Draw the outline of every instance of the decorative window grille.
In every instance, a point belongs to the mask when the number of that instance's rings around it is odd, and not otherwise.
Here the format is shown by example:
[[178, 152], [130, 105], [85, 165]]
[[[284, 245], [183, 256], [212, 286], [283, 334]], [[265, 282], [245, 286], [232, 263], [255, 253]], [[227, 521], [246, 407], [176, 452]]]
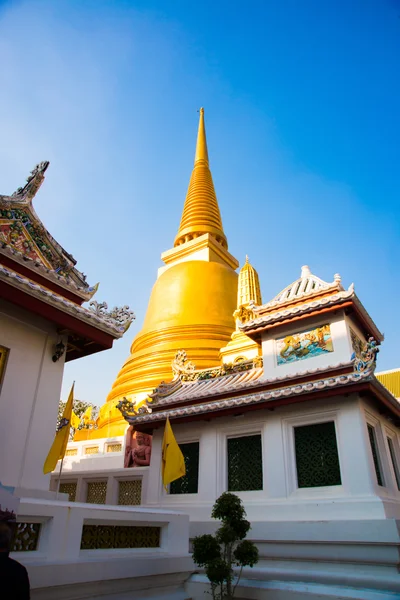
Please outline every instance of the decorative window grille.
[[69, 495], [69, 501], [71, 502], [75, 502], [76, 500], [77, 482], [61, 482], [59, 488], [60, 493], [64, 493]]
[[76, 448], [66, 449], [66, 456], [77, 456], [78, 452], [78, 449]]
[[86, 502], [94, 504], [106, 504], [107, 482], [105, 481], [98, 481], [94, 482], [87, 482], [87, 495]]
[[294, 429], [295, 448], [298, 488], [305, 488], [341, 485], [341, 476], [338, 452], [336, 435], [334, 422], [328, 422], [296, 427]]
[[399, 491], [400, 489], [400, 475], [398, 463], [392, 438], [388, 437], [387, 436], [387, 441], [389, 449], [392, 465], [394, 472], [398, 489]]
[[140, 505], [141, 503], [142, 479], [134, 479], [136, 480], [123, 481], [119, 481], [119, 485], [118, 502], [119, 505]]
[[384, 486], [384, 481], [381, 467], [381, 463], [378, 448], [376, 437], [376, 430], [372, 425], [368, 424], [368, 432], [370, 443], [371, 450], [374, 464], [377, 481], [378, 485], [382, 487]]
[[199, 442], [193, 442], [191, 443], [186, 443], [179, 445], [185, 459], [186, 475], [170, 484], [170, 494], [193, 494], [198, 493], [199, 462]]
[[228, 491], [240, 491], [263, 490], [262, 460], [262, 449], [261, 434], [242, 437], [230, 438], [227, 441], [228, 467]]
[[85, 450], [85, 455], [90, 455], [99, 453], [99, 446], [93, 446], [91, 447], [86, 447]]
[[102, 525], [84, 525], [82, 531], [81, 546], [81, 550], [107, 549], [128, 548], [156, 548], [160, 547], [160, 538], [161, 528], [153, 526], [124, 526]]
[[118, 452], [122, 450], [122, 444], [120, 443], [116, 443], [112, 444], [108, 444], [107, 447], [107, 453]]
[[41, 528], [41, 523], [36, 523], [18, 522], [12, 550], [14, 552], [19, 552], [36, 551], [38, 547], [39, 540]]

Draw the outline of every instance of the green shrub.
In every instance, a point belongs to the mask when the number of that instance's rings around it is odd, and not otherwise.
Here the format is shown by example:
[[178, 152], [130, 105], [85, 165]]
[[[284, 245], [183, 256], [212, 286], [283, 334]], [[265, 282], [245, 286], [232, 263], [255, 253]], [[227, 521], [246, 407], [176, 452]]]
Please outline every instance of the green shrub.
[[[193, 540], [193, 560], [199, 567], [203, 567], [211, 585], [211, 592], [214, 600], [231, 600], [241, 577], [243, 566], [253, 567], [258, 561], [259, 557], [257, 547], [249, 540], [244, 539], [250, 529], [250, 524], [246, 519], [246, 514], [241, 499], [233, 494], [225, 492], [215, 502], [211, 516], [221, 521], [221, 525], [214, 536], [209, 534], [198, 536]], [[234, 572], [234, 567], [240, 567], [239, 572]]]

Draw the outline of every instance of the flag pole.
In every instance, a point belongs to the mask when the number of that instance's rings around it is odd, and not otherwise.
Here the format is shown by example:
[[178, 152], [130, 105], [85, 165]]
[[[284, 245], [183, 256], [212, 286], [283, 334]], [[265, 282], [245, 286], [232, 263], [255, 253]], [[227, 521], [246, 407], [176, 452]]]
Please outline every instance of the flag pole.
[[60, 487], [61, 481], [61, 477], [63, 468], [64, 456], [61, 461], [60, 471], [59, 473], [57, 489], [56, 500], [58, 500]]
[[[57, 491], [56, 496], [56, 500], [58, 500], [60, 487], [61, 481], [61, 477], [63, 468], [64, 456], [63, 456], [61, 460], [60, 470], [58, 480]], [[74, 399], [73, 397], [71, 411], [71, 416], [74, 406]], [[75, 384], [75, 380], [74, 380], [72, 385], [72, 389], [74, 389]]]

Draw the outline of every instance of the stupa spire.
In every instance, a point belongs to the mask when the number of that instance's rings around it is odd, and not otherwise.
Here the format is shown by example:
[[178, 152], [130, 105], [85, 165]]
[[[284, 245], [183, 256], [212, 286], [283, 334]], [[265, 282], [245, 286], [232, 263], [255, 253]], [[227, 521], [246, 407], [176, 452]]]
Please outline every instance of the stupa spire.
[[239, 273], [237, 307], [246, 306], [251, 302], [253, 302], [257, 305], [261, 305], [262, 303], [258, 273], [250, 263], [247, 254], [246, 257], [245, 262]]
[[207, 233], [213, 237], [227, 250], [227, 241], [223, 229], [222, 222], [209, 164], [204, 118], [204, 109], [200, 108], [200, 114], [198, 132], [194, 165], [186, 197], [179, 230], [175, 240], [175, 247]]

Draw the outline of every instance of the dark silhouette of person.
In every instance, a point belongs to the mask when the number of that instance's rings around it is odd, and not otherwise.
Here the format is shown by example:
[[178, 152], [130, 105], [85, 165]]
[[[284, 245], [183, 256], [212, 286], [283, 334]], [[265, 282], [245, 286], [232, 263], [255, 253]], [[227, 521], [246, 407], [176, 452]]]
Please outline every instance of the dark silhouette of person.
[[26, 568], [17, 561], [9, 557], [14, 536], [15, 524], [15, 515], [0, 510], [0, 597], [5, 600], [30, 600], [30, 584], [28, 574]]

